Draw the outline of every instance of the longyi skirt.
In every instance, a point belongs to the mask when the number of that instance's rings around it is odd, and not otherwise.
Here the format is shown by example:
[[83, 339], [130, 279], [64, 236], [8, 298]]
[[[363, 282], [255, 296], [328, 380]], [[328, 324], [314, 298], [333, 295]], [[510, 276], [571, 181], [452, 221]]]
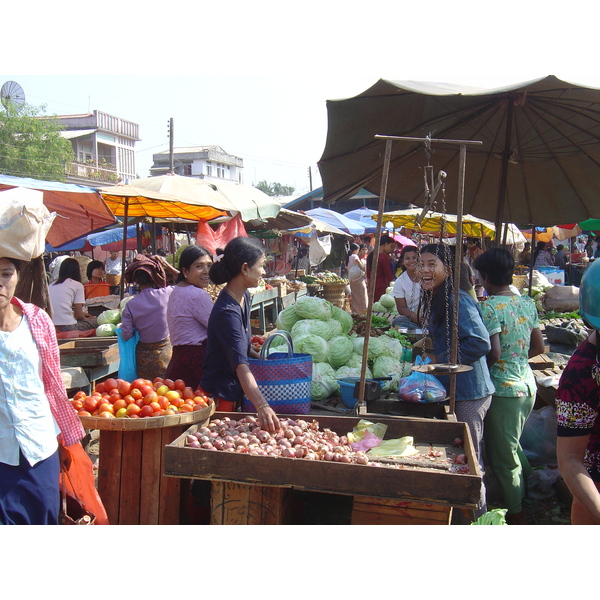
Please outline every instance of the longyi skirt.
[[171, 359], [166, 372], [166, 378], [173, 380], [181, 379], [190, 387], [196, 390], [199, 384], [203, 371], [203, 365], [205, 354], [206, 340], [199, 345], [189, 345], [173, 346]]
[[0, 525], [57, 525], [60, 505], [60, 491], [59, 486], [60, 468], [58, 449], [53, 455], [31, 467], [21, 452], [19, 466], [12, 466], [0, 462]]
[[151, 381], [158, 377], [164, 378], [168, 366], [172, 355], [172, 348], [168, 337], [164, 340], [153, 343], [148, 343], [138, 342], [136, 349], [136, 359], [138, 378], [147, 379]]

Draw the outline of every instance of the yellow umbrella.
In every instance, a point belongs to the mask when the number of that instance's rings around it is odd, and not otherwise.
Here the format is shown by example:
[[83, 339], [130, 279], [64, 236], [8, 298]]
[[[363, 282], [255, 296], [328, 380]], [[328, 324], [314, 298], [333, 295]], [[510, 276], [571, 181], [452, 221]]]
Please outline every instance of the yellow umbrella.
[[109, 187], [99, 188], [99, 192], [108, 206], [116, 216], [164, 218], [169, 219], [185, 219], [195, 221], [208, 221], [218, 217], [227, 215], [227, 208], [216, 207], [213, 205], [227, 206], [226, 201], [221, 201], [218, 192], [214, 192], [217, 197], [213, 204], [209, 204], [210, 197], [203, 203], [199, 200], [187, 197], [177, 196], [129, 185], [117, 185]]
[[[439, 233], [442, 222], [445, 221], [445, 229], [449, 235], [455, 235], [457, 230], [457, 216], [431, 211], [427, 213], [418, 227], [416, 220], [422, 212], [423, 208], [414, 208], [383, 213], [382, 220], [383, 223], [391, 222], [396, 229], [402, 227], [427, 233]], [[495, 226], [490, 222], [467, 214], [462, 216], [462, 234], [471, 237], [481, 237], [481, 236], [493, 238], [495, 235]], [[378, 219], [376, 214], [372, 216], [373, 220]]]

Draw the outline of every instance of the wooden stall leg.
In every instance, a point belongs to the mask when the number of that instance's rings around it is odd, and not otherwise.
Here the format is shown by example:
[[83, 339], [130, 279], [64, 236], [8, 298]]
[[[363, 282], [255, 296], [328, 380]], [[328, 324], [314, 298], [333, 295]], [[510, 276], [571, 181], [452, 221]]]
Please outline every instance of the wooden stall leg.
[[123, 432], [119, 431], [100, 430], [100, 439], [98, 469], [98, 491], [106, 510], [110, 524], [118, 524], [120, 513], [120, 482], [121, 480], [120, 469], [123, 448], [122, 444]]

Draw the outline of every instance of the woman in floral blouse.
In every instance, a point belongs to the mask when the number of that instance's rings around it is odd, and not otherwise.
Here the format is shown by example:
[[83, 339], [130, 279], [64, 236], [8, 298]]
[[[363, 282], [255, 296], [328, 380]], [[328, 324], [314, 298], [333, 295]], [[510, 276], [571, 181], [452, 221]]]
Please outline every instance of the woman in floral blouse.
[[490, 466], [500, 485], [507, 513], [506, 519], [509, 524], [524, 524], [522, 501], [524, 495], [524, 468], [529, 467], [519, 442], [524, 425], [534, 405], [536, 393], [536, 382], [528, 362], [530, 357], [540, 354], [544, 349], [543, 337], [538, 325], [538, 313], [532, 298], [515, 294], [510, 290], [515, 264], [512, 254], [504, 248], [491, 248], [477, 258], [474, 267], [480, 274], [490, 297], [479, 304], [483, 319], [489, 333], [492, 348], [487, 359], [490, 373], [496, 389], [484, 423], [484, 440], [485, 452]]
[[598, 332], [600, 328], [600, 261], [596, 260], [585, 272], [580, 286], [580, 313], [584, 321], [593, 331], [572, 355], [560, 378], [556, 396], [557, 430], [557, 455], [560, 472], [573, 496], [571, 512], [571, 524], [576, 525], [600, 524], [600, 348], [598, 342]]

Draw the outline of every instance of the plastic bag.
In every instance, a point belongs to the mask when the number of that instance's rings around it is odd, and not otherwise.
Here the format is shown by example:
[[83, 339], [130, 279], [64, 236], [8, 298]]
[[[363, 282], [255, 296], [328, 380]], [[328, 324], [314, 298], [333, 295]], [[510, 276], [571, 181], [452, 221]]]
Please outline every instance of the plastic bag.
[[369, 430], [365, 430], [361, 440], [350, 444], [353, 451], [361, 451], [365, 452], [372, 448], [378, 446], [382, 441], [382, 439], [378, 437]]
[[[398, 390], [399, 396], [402, 400], [416, 402], [438, 402], [444, 400], [447, 394], [446, 390], [437, 378], [430, 374], [413, 371], [410, 375], [400, 380]], [[432, 361], [428, 358], [423, 360], [421, 356], [417, 356], [415, 362], [416, 366], [427, 364]]]
[[364, 271], [356, 264], [351, 267], [350, 268], [348, 272], [348, 277], [349, 281], [356, 281], [360, 280], [364, 273]]
[[118, 340], [119, 361], [118, 377], [126, 381], [131, 382], [138, 378], [137, 372], [136, 347], [139, 340], [139, 333], [135, 330], [132, 337], [126, 341], [122, 338], [122, 332], [120, 328], [116, 330]]
[[383, 439], [387, 430], [387, 425], [380, 423], [375, 423], [362, 419], [355, 425], [352, 432], [347, 433], [347, 437], [350, 444], [358, 442], [364, 438], [366, 433], [369, 432], [380, 439]]
[[414, 438], [410, 436], [404, 436], [404, 437], [396, 439], [382, 441], [380, 444], [368, 451], [369, 456], [390, 457], [408, 457], [419, 453], [417, 449], [414, 446]]

